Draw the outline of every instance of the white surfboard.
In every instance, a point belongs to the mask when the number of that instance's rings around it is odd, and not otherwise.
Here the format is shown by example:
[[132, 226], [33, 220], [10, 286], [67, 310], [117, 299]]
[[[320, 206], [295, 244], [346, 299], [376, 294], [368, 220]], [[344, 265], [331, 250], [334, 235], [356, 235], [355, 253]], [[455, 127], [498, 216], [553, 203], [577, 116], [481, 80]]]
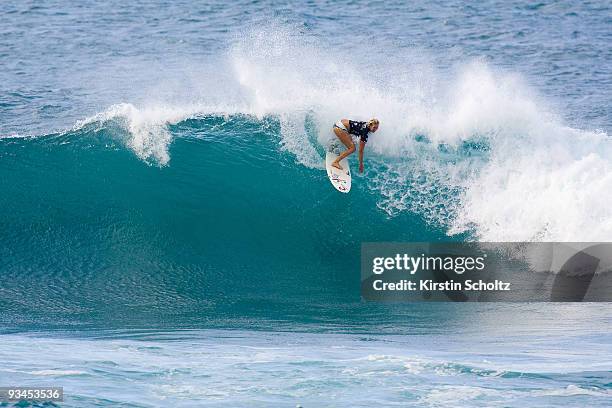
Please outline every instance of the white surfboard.
[[338, 169], [332, 166], [332, 164], [338, 156], [338, 148], [334, 146], [331, 146], [326, 153], [326, 168], [328, 177], [333, 186], [339, 191], [347, 194], [351, 188], [351, 175], [348, 160], [345, 158], [340, 161], [340, 164], [343, 170]]

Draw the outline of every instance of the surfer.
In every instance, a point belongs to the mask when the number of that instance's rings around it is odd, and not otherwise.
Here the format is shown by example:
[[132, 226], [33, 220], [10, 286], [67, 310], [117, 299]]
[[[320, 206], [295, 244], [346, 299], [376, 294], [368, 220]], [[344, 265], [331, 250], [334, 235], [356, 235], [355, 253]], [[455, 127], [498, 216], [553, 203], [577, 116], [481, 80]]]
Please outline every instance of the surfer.
[[363, 158], [364, 149], [370, 132], [376, 132], [379, 126], [379, 119], [373, 118], [366, 122], [358, 121], [354, 121], [346, 119], [342, 119], [335, 123], [333, 127], [333, 131], [338, 138], [348, 149], [341, 153], [331, 165], [341, 170], [343, 170], [339, 162], [346, 157], [355, 152], [356, 148], [351, 136], [352, 135], [359, 137], [359, 172], [363, 173], [364, 169]]

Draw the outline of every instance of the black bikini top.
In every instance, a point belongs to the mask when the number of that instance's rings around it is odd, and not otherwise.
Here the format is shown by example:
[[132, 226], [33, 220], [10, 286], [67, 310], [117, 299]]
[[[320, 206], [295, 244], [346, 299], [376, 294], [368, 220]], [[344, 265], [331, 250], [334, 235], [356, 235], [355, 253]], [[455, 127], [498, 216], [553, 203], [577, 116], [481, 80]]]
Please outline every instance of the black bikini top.
[[367, 122], [349, 120], [349, 128], [348, 133], [359, 137], [361, 141], [367, 143], [370, 130], [369, 130]]

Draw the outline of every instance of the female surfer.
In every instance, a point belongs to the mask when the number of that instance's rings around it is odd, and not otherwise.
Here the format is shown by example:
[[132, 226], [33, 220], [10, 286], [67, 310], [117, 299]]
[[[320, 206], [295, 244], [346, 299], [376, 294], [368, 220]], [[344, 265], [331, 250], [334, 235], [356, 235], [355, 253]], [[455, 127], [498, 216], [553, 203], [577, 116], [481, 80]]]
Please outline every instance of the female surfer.
[[332, 164], [332, 166], [342, 170], [342, 168], [339, 162], [346, 157], [353, 153], [356, 149], [353, 141], [351, 135], [357, 136], [360, 140], [359, 149], [359, 172], [363, 173], [364, 169], [363, 158], [364, 149], [370, 132], [376, 132], [379, 126], [379, 120], [374, 118], [366, 122], [347, 120], [349, 119], [342, 119], [335, 123], [333, 127], [333, 131], [338, 138], [348, 149], [342, 152]]

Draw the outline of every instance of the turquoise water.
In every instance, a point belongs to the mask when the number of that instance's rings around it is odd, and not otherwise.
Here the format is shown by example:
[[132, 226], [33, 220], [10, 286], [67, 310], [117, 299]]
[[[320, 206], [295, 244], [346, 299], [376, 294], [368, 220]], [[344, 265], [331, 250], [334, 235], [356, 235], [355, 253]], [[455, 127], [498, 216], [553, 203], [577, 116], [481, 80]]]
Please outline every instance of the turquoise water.
[[[611, 308], [606, 304], [375, 304], [360, 302], [359, 259], [361, 242], [477, 240], [608, 241], [612, 238], [612, 148], [610, 142], [610, 8], [606, 3], [555, 2], [516, 6], [502, 2], [429, 4], [331, 2], [294, 4], [275, 2], [198, 3], [153, 1], [103, 4], [48, 2], [39, 6], [6, 1], [0, 5], [0, 256], [0, 385], [64, 385], [67, 406], [473, 406], [610, 406], [612, 381]], [[379, 117], [382, 127], [368, 142], [365, 174], [354, 174], [352, 193], [343, 196], [331, 188], [321, 163], [333, 122], [342, 117], [365, 119]]]

